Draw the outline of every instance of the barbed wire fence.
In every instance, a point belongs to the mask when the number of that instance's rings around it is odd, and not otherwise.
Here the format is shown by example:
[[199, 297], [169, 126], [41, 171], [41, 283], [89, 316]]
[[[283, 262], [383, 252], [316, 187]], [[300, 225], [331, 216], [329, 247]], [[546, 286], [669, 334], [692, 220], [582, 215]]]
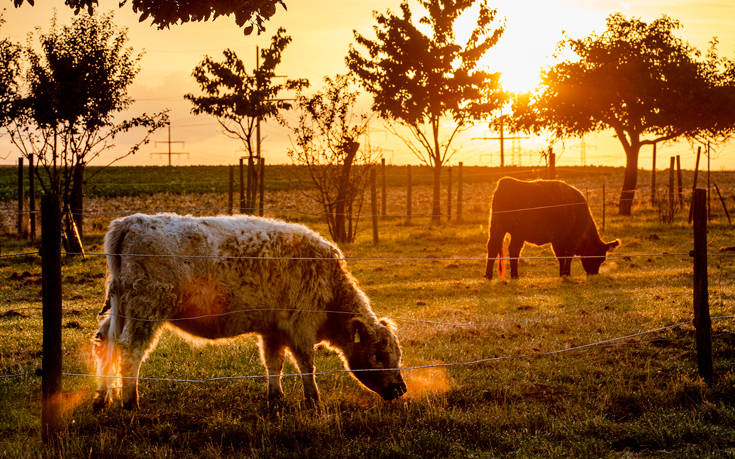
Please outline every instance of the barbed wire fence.
[[[44, 407], [42, 423], [46, 432], [55, 432], [59, 426], [58, 407], [53, 406], [54, 394], [60, 390], [61, 376], [72, 377], [97, 377], [97, 375], [61, 371], [59, 354], [58, 372], [53, 368], [48, 368], [46, 356], [52, 356], [61, 349], [61, 285], [59, 232], [56, 227], [47, 228], [54, 220], [54, 208], [58, 214], [58, 204], [53, 205], [44, 200], [43, 208], [48, 217], [44, 219], [44, 236], [41, 255], [43, 270], [43, 301], [44, 329], [44, 359], [41, 373]], [[712, 382], [711, 341], [711, 320], [725, 320], [735, 318], [732, 314], [709, 317], [708, 289], [707, 285], [706, 212], [702, 218], [701, 210], [706, 211], [706, 201], [702, 200], [706, 190], [696, 190], [695, 195], [695, 250], [691, 252], [610, 254], [610, 258], [621, 257], [681, 257], [693, 255], [695, 260], [694, 323], [697, 336], [698, 361], [699, 373], [708, 382]], [[410, 371], [424, 368], [465, 366], [504, 360], [519, 359], [557, 355], [579, 350], [608, 345], [685, 326], [691, 321], [678, 321], [671, 324], [620, 336], [555, 350], [499, 356], [463, 361], [402, 367], [401, 371]], [[453, 322], [426, 320], [407, 317], [391, 317], [395, 320], [450, 327], [486, 327], [543, 320], [559, 314], [550, 314], [543, 317], [485, 322]], [[123, 254], [132, 257], [216, 258], [241, 259], [281, 260], [313, 262], [323, 259], [312, 257], [259, 257], [247, 256], [225, 257], [214, 255], [143, 254]], [[343, 257], [330, 259], [352, 260], [395, 261], [434, 261], [441, 260], [462, 261], [485, 261], [484, 257]], [[144, 377], [134, 378], [142, 380], [198, 383], [242, 379], [258, 379], [268, 377], [262, 375], [236, 375], [208, 378], [178, 378]], [[253, 308], [203, 316], [179, 318], [174, 320], [195, 320], [205, 317], [246, 313], [251, 313], [258, 310], [276, 310], [272, 308]], [[289, 373], [283, 377], [347, 373], [352, 370], [334, 370], [312, 373]], [[0, 255], [0, 257], [9, 259], [23, 257], [38, 258], [38, 252], [20, 252]], [[32, 375], [27, 373], [0, 375], [0, 380]], [[298, 310], [304, 313], [344, 313], [344, 311]], [[89, 252], [85, 255], [105, 257], [120, 255], [101, 252]], [[557, 206], [540, 206], [535, 208], [515, 209], [507, 211], [530, 211]], [[557, 257], [519, 257], [516, 259], [557, 259]], [[142, 317], [123, 317], [127, 320], [147, 321], [152, 320]], [[722, 271], [720, 266], [720, 281], [719, 296], [722, 303]], [[735, 255], [729, 254], [711, 254], [722, 259]], [[360, 371], [388, 371], [397, 369], [380, 369]], [[702, 250], [701, 243], [702, 236], [705, 242]], [[512, 260], [509, 256], [500, 260]], [[702, 270], [702, 258], [704, 262], [704, 274]], [[52, 337], [58, 334], [58, 342]], [[53, 286], [58, 285], [58, 292]]]

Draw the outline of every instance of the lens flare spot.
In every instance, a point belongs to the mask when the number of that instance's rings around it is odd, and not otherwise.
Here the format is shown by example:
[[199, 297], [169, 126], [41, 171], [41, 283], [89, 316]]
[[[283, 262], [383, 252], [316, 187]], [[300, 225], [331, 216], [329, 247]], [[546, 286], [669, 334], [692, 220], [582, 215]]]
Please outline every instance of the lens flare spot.
[[439, 394], [449, 391], [451, 388], [450, 380], [445, 368], [441, 367], [436, 367], [432, 368], [426, 368], [413, 370], [405, 373], [405, 382], [408, 390], [406, 396], [412, 399], [418, 398], [430, 394]]

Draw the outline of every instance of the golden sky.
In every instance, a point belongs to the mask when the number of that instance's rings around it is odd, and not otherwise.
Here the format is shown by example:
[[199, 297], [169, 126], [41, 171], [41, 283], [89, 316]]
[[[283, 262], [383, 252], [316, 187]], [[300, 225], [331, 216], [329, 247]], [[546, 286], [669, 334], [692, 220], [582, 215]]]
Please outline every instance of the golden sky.
[[[118, 0], [100, 0], [101, 10], [114, 10], [117, 22], [128, 28], [132, 47], [145, 52], [140, 73], [131, 89], [135, 112], [171, 109], [172, 139], [186, 142], [174, 146], [174, 151], [189, 151], [189, 156], [174, 157], [174, 164], [234, 164], [242, 153], [238, 142], [226, 138], [211, 117], [190, 115], [191, 104], [183, 99], [183, 95], [196, 90], [190, 73], [205, 53], [218, 58], [224, 48], [233, 48], [249, 67], [253, 66], [256, 45], [265, 46], [277, 27], [284, 26], [294, 40], [286, 50], [279, 73], [294, 77], [306, 77], [318, 88], [323, 76], [345, 71], [344, 60], [354, 29], [370, 37], [373, 10], [398, 10], [399, 0], [286, 0], [287, 12], [280, 8], [262, 35], [244, 36], [231, 18], [221, 18], [216, 21], [175, 26], [168, 30], [153, 29], [148, 22], [139, 23], [129, 6], [117, 9]], [[505, 21], [506, 31], [498, 44], [482, 62], [491, 70], [503, 72], [503, 85], [510, 90], [528, 90], [537, 83], [540, 69], [552, 63], [551, 56], [564, 30], [573, 38], [603, 30], [605, 17], [613, 11], [650, 20], [665, 14], [680, 20], [683, 25], [682, 36], [696, 47], [704, 50], [714, 35], [720, 39], [719, 51], [723, 55], [735, 58], [735, 2], [728, 0], [699, 1], [687, 0], [586, 1], [580, 0], [502, 0], [489, 2]], [[36, 7], [7, 8], [2, 35], [24, 42], [26, 35], [36, 27], [47, 29], [55, 8], [62, 24], [71, 14], [61, 1], [36, 2]], [[482, 123], [455, 141], [456, 154], [451, 163], [498, 165], [498, 141], [478, 141], [471, 137], [495, 136]], [[609, 132], [585, 137], [587, 164], [624, 165], [622, 148]], [[382, 147], [389, 163], [403, 164], [417, 162], [401, 143], [382, 128], [382, 123], [376, 119], [371, 125], [371, 145]], [[263, 150], [268, 163], [287, 163], [288, 131], [272, 122], [263, 126]], [[692, 147], [685, 143], [658, 146], [658, 168], [667, 167], [669, 155], [682, 154], [683, 167], [693, 168]], [[559, 165], [580, 165], [580, 139], [571, 139], [556, 147]], [[150, 144], [135, 156], [125, 159], [120, 164], [165, 164], [165, 158], [150, 153], [165, 150], [167, 146]], [[544, 144], [543, 139], [521, 140], [522, 165], [540, 164], [538, 151]], [[735, 146], [723, 145], [713, 157], [712, 169], [735, 168]], [[18, 155], [4, 139], [0, 138], [0, 163], [12, 164]], [[650, 153], [649, 148], [641, 153], [640, 166], [650, 168]], [[506, 142], [506, 163], [511, 159], [512, 142]], [[133, 139], [129, 137], [120, 140], [121, 150]], [[154, 139], [165, 140], [167, 133], [162, 131]]]

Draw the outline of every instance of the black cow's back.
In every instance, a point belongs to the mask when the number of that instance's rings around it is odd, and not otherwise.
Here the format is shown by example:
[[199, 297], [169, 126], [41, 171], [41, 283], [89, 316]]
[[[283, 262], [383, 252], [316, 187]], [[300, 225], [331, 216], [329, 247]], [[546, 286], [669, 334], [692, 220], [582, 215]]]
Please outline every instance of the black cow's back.
[[561, 181], [547, 180], [522, 181], [507, 177], [499, 180], [492, 202], [491, 231], [499, 231], [511, 234], [513, 238], [518, 238], [539, 245], [551, 242], [557, 244], [576, 246], [592, 229], [596, 230], [585, 199], [579, 190]]

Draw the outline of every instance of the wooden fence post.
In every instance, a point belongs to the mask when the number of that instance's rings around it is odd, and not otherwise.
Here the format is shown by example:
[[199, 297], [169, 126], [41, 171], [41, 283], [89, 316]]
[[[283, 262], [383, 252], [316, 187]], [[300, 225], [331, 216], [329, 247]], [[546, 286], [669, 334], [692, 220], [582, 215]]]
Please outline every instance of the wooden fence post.
[[36, 195], [35, 184], [35, 174], [32, 154], [29, 158], [29, 173], [28, 171], [29, 179], [29, 219], [30, 227], [29, 238], [31, 242], [35, 242], [36, 232], [36, 203], [35, 199]]
[[412, 211], [412, 176], [411, 167], [410, 163], [407, 167], [407, 203], [406, 220], [406, 224], [410, 224], [411, 217]]
[[677, 179], [677, 183], [679, 206], [682, 210], [684, 207], [683, 185], [681, 167], [680, 155], [676, 155]]
[[689, 211], [688, 223], [692, 223], [694, 193], [697, 187], [698, 171], [700, 159], [701, 151], [701, 146], [698, 146], [697, 153], [693, 177], [692, 196]]
[[675, 156], [670, 157], [669, 178], [669, 189], [668, 194], [669, 208], [669, 212], [667, 217], [668, 223], [673, 222], [674, 210], [674, 201], [675, 203], [674, 194], [674, 180]]
[[707, 214], [706, 203], [707, 193], [705, 189], [695, 189], [693, 203], [694, 237], [694, 264], [693, 289], [694, 323], [696, 331], [697, 360], [699, 375], [711, 386], [713, 379], [713, 371], [711, 333], [711, 322], [709, 310], [708, 297], [707, 250]]
[[370, 167], [370, 180], [372, 220], [373, 244], [377, 245], [379, 241], [378, 234], [378, 214], [377, 201], [376, 178], [375, 167]]
[[386, 165], [385, 158], [381, 158], [381, 217], [385, 218], [387, 214], [387, 198], [386, 175]]
[[656, 143], [653, 143], [652, 148], [652, 164], [651, 187], [651, 205], [654, 206], [656, 205]]
[[463, 162], [458, 162], [457, 193], [457, 220], [459, 223], [462, 219], [462, 210], [463, 188]]
[[254, 169], [254, 158], [251, 154], [249, 157], [248, 155], [247, 172], [247, 186], [246, 199], [247, 203], [246, 208], [246, 214], [254, 214], [255, 208], [255, 183], [256, 175]]
[[24, 188], [23, 157], [18, 157], [17, 186], [18, 205], [17, 222], [17, 232], [19, 236], [23, 236], [23, 226], [24, 190]]
[[228, 200], [228, 214], [231, 215], [233, 214], [233, 205], [234, 183], [234, 166], [230, 165], [228, 169], [229, 169], [229, 177]]
[[265, 160], [262, 156], [260, 159], [259, 178], [258, 182], [259, 184], [259, 215], [262, 216], [264, 215], [264, 195], [265, 187], [264, 182], [265, 164]]
[[713, 183], [714, 185], [718, 196], [721, 203], [724, 211], [728, 220], [729, 225], [733, 225], [725, 202], [720, 192], [718, 185], [714, 181]]
[[448, 166], [447, 171], [448, 175], [447, 188], [447, 221], [451, 220], [452, 213], [451, 209], [452, 197], [452, 168]]
[[61, 219], [58, 198], [50, 195], [43, 195], [42, 200], [42, 245], [41, 249], [42, 263], [42, 314], [43, 318], [42, 367], [42, 438], [45, 443], [56, 442], [60, 424], [62, 350], [61, 343], [62, 294], [61, 273]]
[[603, 235], [605, 231], [606, 219], [606, 181], [607, 180], [603, 181], [602, 190], [602, 229]]
[[239, 213], [244, 214], [246, 205], [245, 203], [244, 172], [244, 161], [242, 157], [239, 160], [239, 192], [240, 198]]
[[710, 144], [708, 140], [707, 145], [707, 189], [706, 187], [707, 193], [706, 197], [707, 201], [707, 220], [710, 221], [711, 215], [711, 207], [710, 202], [711, 204], [710, 196], [711, 198], [710, 164]]

